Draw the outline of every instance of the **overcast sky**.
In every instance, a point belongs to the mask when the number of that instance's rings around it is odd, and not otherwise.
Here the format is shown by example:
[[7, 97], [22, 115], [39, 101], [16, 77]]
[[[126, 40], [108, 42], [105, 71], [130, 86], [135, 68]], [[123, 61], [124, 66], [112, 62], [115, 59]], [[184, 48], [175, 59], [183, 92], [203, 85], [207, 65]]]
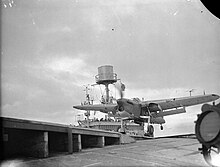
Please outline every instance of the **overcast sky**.
[[[195, 89], [193, 95], [203, 94], [203, 89], [208, 93], [215, 93], [220, 95], [220, 20], [213, 16], [202, 4], [199, 0], [81, 0], [3, 0], [1, 6], [1, 70], [2, 116], [68, 124], [74, 123], [75, 117], [79, 112], [71, 107], [84, 99], [83, 85], [95, 83], [94, 76], [98, 74], [98, 67], [104, 65], [110, 65], [114, 66], [114, 71], [126, 86], [125, 98], [138, 97], [147, 100], [175, 97], [188, 96], [190, 89]], [[187, 113], [175, 116], [169, 116], [163, 134], [169, 133], [192, 132], [196, 116], [201, 106], [187, 108]]]

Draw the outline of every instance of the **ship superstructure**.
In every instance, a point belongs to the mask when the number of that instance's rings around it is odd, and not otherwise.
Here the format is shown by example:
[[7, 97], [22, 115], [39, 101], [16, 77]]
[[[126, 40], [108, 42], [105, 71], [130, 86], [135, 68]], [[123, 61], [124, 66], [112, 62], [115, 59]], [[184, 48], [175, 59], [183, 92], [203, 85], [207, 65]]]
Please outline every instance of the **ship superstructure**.
[[[113, 72], [113, 66], [109, 65], [104, 65], [106, 66], [102, 66], [98, 67], [98, 73], [95, 77], [96, 84], [92, 84], [95, 85], [100, 85], [98, 86], [104, 85], [105, 87], [105, 95], [101, 95], [100, 103], [103, 104], [113, 104], [115, 98], [112, 95], [111, 97], [109, 91], [110, 93], [109, 85], [111, 84], [115, 86], [116, 82], [120, 82], [120, 85], [124, 86], [123, 87], [122, 89], [126, 89], [125, 88], [124, 84], [122, 84], [120, 79], [117, 78], [117, 74]], [[87, 110], [85, 114], [86, 118], [82, 120], [78, 120], [79, 126], [84, 127], [107, 130], [112, 131], [119, 131], [121, 126], [121, 120], [116, 117], [112, 117], [108, 114], [105, 115], [105, 118], [99, 118], [93, 117], [95, 118], [91, 119], [90, 116], [91, 111]], [[144, 135], [144, 126], [140, 126], [140, 125], [135, 123], [132, 121], [127, 121], [126, 126], [126, 133], [128, 133], [132, 135]], [[93, 105], [93, 99], [91, 99], [89, 92], [90, 89], [89, 86], [85, 86], [86, 98], [86, 100], [80, 105]]]

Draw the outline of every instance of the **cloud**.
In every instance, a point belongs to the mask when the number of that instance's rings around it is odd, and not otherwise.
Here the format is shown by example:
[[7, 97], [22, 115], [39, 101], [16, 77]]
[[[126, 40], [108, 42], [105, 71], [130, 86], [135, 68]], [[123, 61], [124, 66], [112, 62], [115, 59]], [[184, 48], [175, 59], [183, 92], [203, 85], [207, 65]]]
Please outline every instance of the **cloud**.
[[[201, 7], [197, 5], [196, 0], [182, 0], [178, 1], [172, 0], [161, 1], [149, 0], [127, 0], [109, 0], [105, 1], [97, 0], [93, 1], [65, 1], [65, 3], [58, 1], [51, 2], [47, 1], [14, 1], [15, 6], [11, 8], [3, 8], [2, 27], [2, 101], [3, 113], [15, 117], [58, 122], [69, 122], [79, 111], [72, 109], [72, 105], [79, 104], [85, 97], [83, 85], [94, 83], [98, 67], [102, 65], [113, 65], [114, 71], [126, 86], [125, 97], [131, 98], [138, 97], [147, 100], [185, 96], [190, 95], [186, 91], [193, 88], [197, 90], [192, 95], [202, 94], [204, 89], [208, 93], [220, 93], [219, 86], [219, 49], [218, 44], [220, 40], [219, 35], [219, 22], [210, 17], [205, 11], [201, 15]], [[112, 90], [112, 95], [119, 97], [116, 91]], [[101, 92], [96, 90], [97, 94]]]
[[74, 73], [78, 72], [83, 68], [84, 68], [86, 64], [85, 63], [82, 59], [76, 58], [64, 57], [60, 56], [62, 57], [51, 59], [53, 60], [48, 60], [45, 64], [45, 68], [48, 68], [56, 72], [67, 72]]
[[94, 70], [90, 65], [86, 64], [86, 63], [83, 57], [86, 55], [79, 54], [80, 56], [73, 57], [69, 56], [59, 56], [55, 57], [52, 59], [50, 58], [46, 60], [43, 62], [43, 66], [44, 70], [46, 70], [45, 74], [47, 77], [51, 77], [58, 82], [60, 82], [64, 84], [70, 83], [79, 86], [81, 86], [87, 83], [87, 82], [91, 82], [92, 79], [94, 75]]
[[51, 59], [44, 59], [40, 61], [35, 61], [38, 60], [33, 58], [34, 62], [26, 64], [20, 64], [17, 68], [9, 66], [4, 68], [4, 73], [2, 81], [2, 115], [5, 116], [39, 120], [63, 123], [71, 121], [70, 117], [66, 116], [62, 119], [57, 119], [62, 117], [64, 112], [70, 115], [74, 115], [72, 108], [73, 104], [79, 103], [78, 98], [83, 97], [82, 91], [83, 87], [82, 86], [84, 83], [91, 82], [90, 78], [91, 78], [89, 69], [83, 59], [78, 58], [60, 57], [49, 58]]
[[44, 35], [52, 35], [57, 34], [68, 35], [75, 32], [73, 30], [70, 26], [64, 25], [56, 25], [58, 26], [53, 26], [55, 27], [51, 26], [42, 28], [38, 27], [40, 32]]
[[122, 21], [123, 19], [131, 17], [135, 14], [137, 1], [128, 1], [120, 0], [118, 1], [107, 1], [103, 2], [101, 1], [97, 1], [96, 5], [94, 5], [94, 1], [92, 4], [88, 3], [85, 5], [91, 7], [84, 10], [82, 10], [83, 17], [82, 18], [94, 32], [98, 34], [101, 33], [114, 29], [115, 27], [123, 25]]

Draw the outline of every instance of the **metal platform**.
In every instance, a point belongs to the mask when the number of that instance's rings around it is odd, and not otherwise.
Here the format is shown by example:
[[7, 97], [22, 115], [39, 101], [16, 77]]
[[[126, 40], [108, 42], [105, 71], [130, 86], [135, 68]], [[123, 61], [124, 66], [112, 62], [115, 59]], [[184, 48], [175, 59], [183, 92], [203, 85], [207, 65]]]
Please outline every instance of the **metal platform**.
[[121, 135], [120, 133], [88, 128], [81, 128], [77, 127], [51, 123], [45, 122], [26, 120], [0, 117], [3, 130], [3, 144], [4, 148], [3, 155], [6, 158], [23, 156], [24, 157], [39, 157], [44, 158], [48, 157], [52, 154], [58, 152], [65, 152], [70, 154], [74, 152], [78, 152], [85, 148], [102, 147], [109, 145], [117, 144], [121, 144]]

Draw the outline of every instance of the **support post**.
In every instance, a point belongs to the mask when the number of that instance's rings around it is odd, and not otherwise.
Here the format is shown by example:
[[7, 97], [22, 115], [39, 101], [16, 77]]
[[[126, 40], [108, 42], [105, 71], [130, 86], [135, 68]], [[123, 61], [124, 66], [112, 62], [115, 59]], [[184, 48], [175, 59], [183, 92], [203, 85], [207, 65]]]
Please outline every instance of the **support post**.
[[101, 148], [105, 146], [105, 140], [104, 136], [99, 136], [101, 137], [98, 137], [97, 147], [101, 147]]
[[105, 85], [106, 89], [106, 103], [109, 103], [109, 90], [108, 85], [110, 84], [106, 83]]
[[45, 157], [45, 158], [49, 156], [48, 142], [48, 132], [44, 132], [44, 153], [43, 157]]
[[82, 149], [81, 135], [79, 134], [74, 134], [73, 143], [73, 151], [76, 152], [80, 152]]
[[71, 154], [73, 153], [73, 141], [72, 128], [68, 127], [68, 153]]
[[37, 134], [32, 136], [32, 138], [28, 138], [24, 139], [26, 140], [26, 145], [27, 143], [25, 151], [28, 155], [28, 153], [33, 156], [41, 158], [45, 158], [48, 157], [49, 153], [48, 144], [48, 132], [40, 132], [42, 133], [37, 133]]

